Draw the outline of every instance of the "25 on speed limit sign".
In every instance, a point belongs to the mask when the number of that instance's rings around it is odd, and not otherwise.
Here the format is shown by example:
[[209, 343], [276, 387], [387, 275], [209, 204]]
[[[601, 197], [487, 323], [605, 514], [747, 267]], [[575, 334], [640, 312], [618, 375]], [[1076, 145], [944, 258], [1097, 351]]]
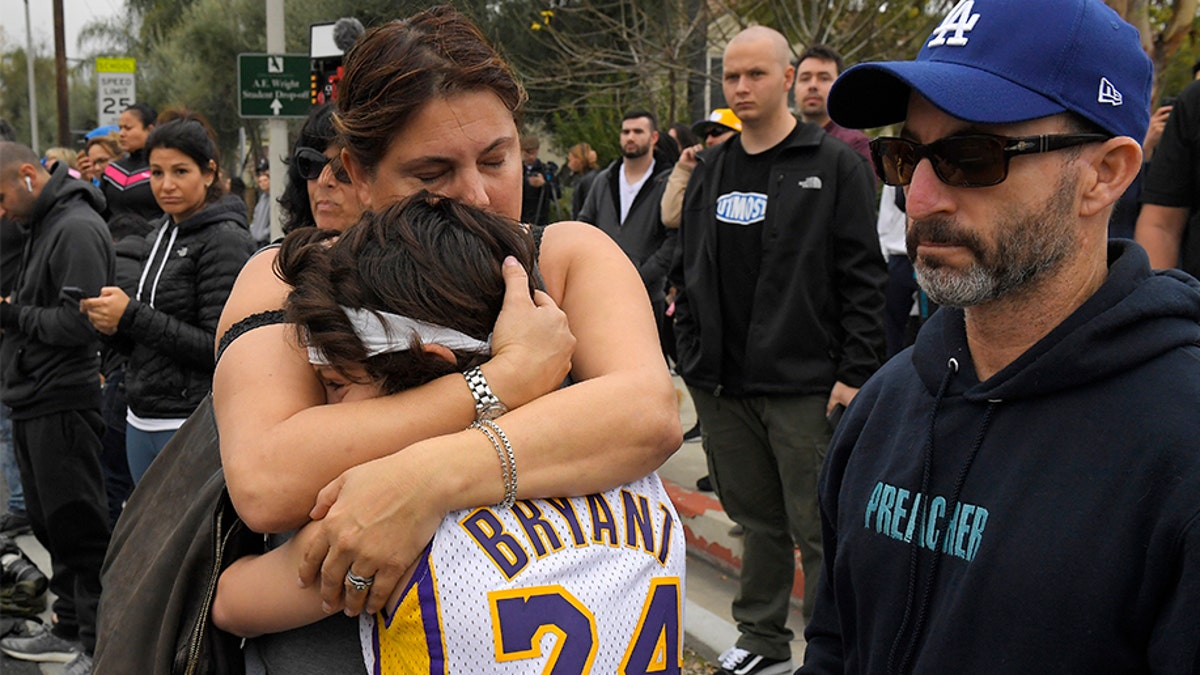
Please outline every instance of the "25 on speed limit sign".
[[117, 125], [120, 113], [136, 101], [135, 79], [136, 69], [136, 60], [132, 58], [107, 58], [101, 57], [96, 59], [96, 67], [98, 82], [98, 126]]

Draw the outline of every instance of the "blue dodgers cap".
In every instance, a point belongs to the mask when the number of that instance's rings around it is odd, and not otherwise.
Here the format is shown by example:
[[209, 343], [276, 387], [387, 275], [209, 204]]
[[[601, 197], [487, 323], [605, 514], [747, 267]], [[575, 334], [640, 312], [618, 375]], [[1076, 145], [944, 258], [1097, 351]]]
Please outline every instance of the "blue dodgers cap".
[[828, 112], [837, 123], [848, 128], [872, 128], [900, 122], [906, 118], [909, 94], [913, 89], [949, 115], [976, 124], [1000, 124], [1024, 121], [1069, 111], [1084, 117], [1114, 135], [1132, 137], [1140, 142], [1147, 131], [1153, 67], [1140, 42], [1138, 31], [1099, 0], [961, 0], [929, 36], [915, 61], [863, 63], [846, 71], [835, 82], [828, 98]]

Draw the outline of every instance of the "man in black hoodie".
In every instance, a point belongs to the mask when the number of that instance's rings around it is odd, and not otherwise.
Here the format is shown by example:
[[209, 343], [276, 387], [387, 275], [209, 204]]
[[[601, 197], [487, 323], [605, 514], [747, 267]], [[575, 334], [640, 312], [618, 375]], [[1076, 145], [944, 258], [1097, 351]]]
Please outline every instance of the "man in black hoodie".
[[28, 233], [18, 277], [11, 295], [0, 303], [0, 400], [12, 409], [14, 444], [33, 533], [50, 554], [53, 573], [51, 589], [57, 597], [53, 607], [57, 620], [52, 629], [30, 637], [0, 639], [0, 651], [24, 660], [73, 662], [67, 672], [90, 672], [90, 656], [95, 646], [96, 613], [100, 594], [100, 571], [109, 537], [105, 491], [99, 457], [104, 424], [100, 411], [98, 336], [79, 309], [79, 295], [96, 295], [103, 286], [114, 283], [114, 247], [100, 213], [105, 199], [90, 183], [73, 179], [61, 163], [49, 174], [29, 147], [4, 141], [0, 145], [0, 215], [13, 219]]
[[1135, 29], [1099, 0], [962, 0], [933, 32], [914, 62], [868, 63], [848, 70], [833, 86], [828, 107], [837, 123], [855, 129], [902, 123], [899, 138], [877, 138], [871, 145], [879, 178], [907, 191], [907, 249], [923, 289], [942, 307], [923, 327], [914, 346], [893, 358], [860, 390], [833, 440], [819, 487], [825, 559], [801, 673], [1200, 673], [1200, 445], [1195, 418], [1200, 406], [1200, 282], [1178, 271], [1152, 272], [1144, 249], [1106, 236], [1111, 208], [1139, 171], [1149, 112], [1152, 68]]

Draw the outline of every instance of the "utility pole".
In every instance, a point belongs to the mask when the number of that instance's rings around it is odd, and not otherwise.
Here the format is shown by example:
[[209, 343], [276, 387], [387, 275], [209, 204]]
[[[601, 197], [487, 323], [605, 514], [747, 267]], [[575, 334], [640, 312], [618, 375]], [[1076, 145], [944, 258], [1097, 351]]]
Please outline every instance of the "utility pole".
[[[286, 166], [281, 159], [289, 153], [286, 122], [282, 119], [273, 118], [268, 121], [268, 157], [271, 180], [271, 194], [269, 198], [274, 202], [276, 196], [282, 193], [287, 181]], [[272, 54], [285, 54], [285, 44], [284, 0], [266, 0], [267, 53]], [[282, 226], [281, 209], [276, 202], [270, 210], [270, 239], [274, 240], [282, 235]]]
[[71, 147], [69, 116], [69, 104], [67, 80], [67, 72], [63, 0], [53, 0], [55, 39], [57, 102], [58, 144], [63, 147]]
[[34, 58], [33, 43], [30, 19], [29, 0], [25, 0], [25, 13], [27, 40], [26, 60], [27, 64], [27, 80], [29, 96], [30, 122], [31, 135], [30, 146], [35, 153], [39, 153], [38, 144], [39, 129], [38, 122], [37, 100], [34, 76]]

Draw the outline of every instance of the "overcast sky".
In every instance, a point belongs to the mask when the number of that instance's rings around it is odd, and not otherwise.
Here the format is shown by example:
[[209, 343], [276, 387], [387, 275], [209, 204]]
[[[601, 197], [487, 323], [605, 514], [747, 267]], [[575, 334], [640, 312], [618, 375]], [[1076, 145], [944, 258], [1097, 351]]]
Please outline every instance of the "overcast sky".
[[[67, 58], [79, 58], [81, 53], [77, 45], [79, 32], [87, 24], [97, 19], [126, 14], [125, 0], [63, 0]], [[0, 0], [0, 50], [6, 51], [15, 47], [25, 48], [26, 42], [26, 0]], [[35, 52], [44, 55], [53, 53], [54, 37], [53, 0], [28, 0], [30, 27], [32, 31]]]

